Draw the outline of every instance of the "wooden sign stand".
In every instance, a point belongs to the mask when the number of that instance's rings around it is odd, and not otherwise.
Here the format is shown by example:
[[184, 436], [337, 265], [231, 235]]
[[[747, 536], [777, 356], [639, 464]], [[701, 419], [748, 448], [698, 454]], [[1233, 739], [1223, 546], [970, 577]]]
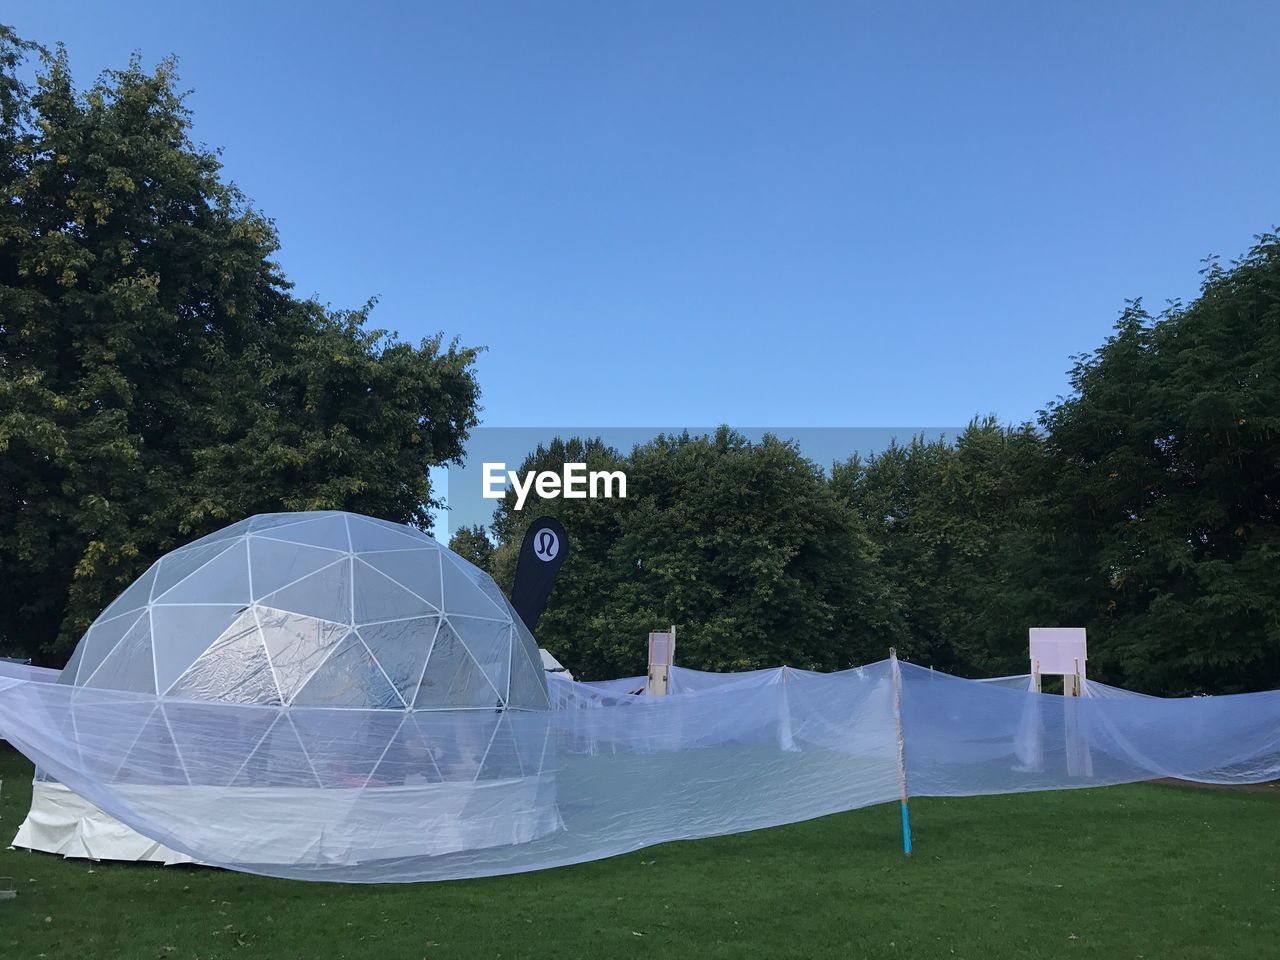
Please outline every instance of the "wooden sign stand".
[[[1029, 634], [1029, 647], [1034, 691], [1038, 693], [1042, 692], [1041, 679], [1044, 674], [1063, 677], [1063, 696], [1072, 700], [1083, 697], [1087, 658], [1087, 640], [1085, 628], [1054, 628], [1032, 627]], [[1087, 740], [1087, 717], [1083, 717], [1073, 702], [1064, 703], [1064, 735], [1068, 776], [1092, 776], [1092, 761]]]
[[649, 633], [647, 693], [652, 696], [663, 696], [667, 694], [670, 668], [674, 662], [674, 655], [676, 635], [676, 628], [674, 624], [669, 627], [669, 632], [653, 632]]

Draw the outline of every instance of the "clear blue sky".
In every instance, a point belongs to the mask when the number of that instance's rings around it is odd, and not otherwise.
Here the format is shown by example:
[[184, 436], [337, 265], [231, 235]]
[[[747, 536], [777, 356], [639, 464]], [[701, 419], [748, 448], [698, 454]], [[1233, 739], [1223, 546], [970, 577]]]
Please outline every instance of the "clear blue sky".
[[1280, 220], [1279, 4], [578, 2], [359, 4], [9, 1], [0, 17], [42, 44], [66, 41], [80, 83], [139, 49], [147, 61], [178, 54], [200, 140], [223, 148], [227, 174], [280, 226], [283, 265], [300, 290], [342, 307], [380, 296], [375, 321], [413, 338], [438, 330], [490, 348], [480, 364], [486, 425], [718, 423], [789, 426], [949, 424], [990, 412], [1016, 422], [1066, 390], [1069, 356], [1099, 345], [1127, 296], [1153, 304], [1194, 294], [1200, 257], [1242, 253], [1253, 235]]

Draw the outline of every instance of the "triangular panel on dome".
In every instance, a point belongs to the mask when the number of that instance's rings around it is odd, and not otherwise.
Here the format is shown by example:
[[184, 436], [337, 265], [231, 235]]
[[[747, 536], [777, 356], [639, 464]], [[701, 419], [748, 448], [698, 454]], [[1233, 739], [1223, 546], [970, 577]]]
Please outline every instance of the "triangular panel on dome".
[[519, 615], [493, 579], [487, 575], [483, 575], [476, 582], [479, 587], [501, 612], [501, 615], [514, 621], [519, 620]]
[[157, 564], [152, 564], [142, 575], [131, 584], [103, 610], [97, 619], [102, 620], [111, 619], [146, 606], [149, 601], [157, 572]]
[[337, 732], [352, 731], [351, 710], [298, 707], [288, 713], [296, 728], [301, 742], [323, 786], [327, 788], [357, 788], [374, 784], [372, 772], [391, 744], [407, 714], [404, 710], [388, 711], [370, 711], [361, 713], [358, 734]]
[[151, 599], [159, 597], [226, 550], [232, 545], [229, 541], [219, 541], [205, 544], [195, 544], [183, 547], [163, 556], [155, 565], [157, 571], [151, 592]]
[[510, 617], [507, 611], [501, 607], [481, 589], [479, 585], [453, 563], [451, 555], [442, 555], [443, 608], [445, 613], [509, 621]]
[[413, 701], [413, 709], [493, 708], [502, 706], [503, 699], [448, 623], [441, 625]]
[[513, 616], [513, 642], [523, 644], [531, 659], [538, 663], [539, 659], [538, 653], [539, 645], [528, 628], [518, 616]]
[[443, 781], [443, 777], [435, 757], [437, 749], [431, 740], [417, 724], [417, 714], [407, 714], [382, 757], [371, 773], [371, 780], [379, 783], [411, 786]]
[[229, 544], [228, 548], [200, 567], [190, 575], [162, 593], [157, 592], [153, 601], [167, 604], [186, 603], [232, 603], [249, 604], [251, 597], [248, 570], [248, 550], [244, 539]]
[[549, 754], [553, 733], [553, 723], [545, 712], [517, 711], [503, 713], [515, 740], [524, 776], [530, 776], [549, 771], [545, 768], [552, 760], [553, 754]]
[[407, 703], [410, 702], [423, 675], [425, 663], [440, 624], [440, 617], [426, 617], [357, 626], [358, 634]]
[[347, 560], [324, 568], [274, 593], [258, 598], [258, 602], [265, 606], [323, 620], [348, 624], [352, 622], [352, 606], [351, 561]]
[[539, 710], [545, 710], [551, 708], [546, 686], [545, 672], [541, 666], [533, 664], [523, 644], [517, 642], [511, 645], [510, 683], [507, 702], [508, 708]]
[[252, 610], [246, 610], [227, 629], [180, 677], [169, 690], [169, 696], [203, 700], [226, 700], [239, 703], [278, 704], [281, 700], [257, 621]]
[[184, 785], [190, 783], [164, 711], [157, 704], [140, 733], [132, 743], [115, 777], [118, 782], [141, 785]]
[[191, 700], [177, 700], [169, 698], [160, 705], [169, 721], [169, 726], [190, 782], [194, 785], [227, 786], [281, 713], [274, 710], [238, 710], [233, 721], [233, 735], [228, 735], [227, 709], [220, 704]]
[[67, 662], [64, 666], [59, 677], [59, 682], [74, 684], [77, 680], [78, 669], [84, 655], [86, 644], [83, 637], [81, 642], [77, 644]]
[[294, 511], [255, 515], [250, 518], [247, 532], [252, 533], [265, 531], [272, 528], [292, 525], [332, 515], [327, 511]]
[[531, 664], [535, 667], [539, 675], [545, 680], [547, 676], [546, 667], [538, 643], [523, 622], [516, 616], [513, 622], [513, 645], [522, 647]]
[[253, 535], [248, 538], [252, 593], [253, 597], [260, 598], [286, 587], [338, 561], [345, 559], [346, 555], [334, 550], [301, 544], [291, 543]]
[[221, 541], [228, 541], [238, 536], [242, 536], [250, 530], [251, 524], [256, 518], [246, 518], [210, 533], [192, 542], [186, 546], [201, 546]]
[[78, 674], [73, 681], [82, 684], [98, 667], [131, 628], [142, 618], [146, 616], [146, 609], [132, 611], [108, 619], [100, 618], [92, 624], [78, 646], [77, 651], [80, 657], [78, 665]]
[[80, 760], [89, 774], [105, 782], [112, 782], [122, 762], [121, 748], [135, 742], [156, 707], [155, 701], [124, 702], [116, 692], [77, 687], [73, 693], [68, 718], [70, 726], [67, 733], [78, 748]]
[[349, 633], [350, 626], [259, 605], [256, 609], [258, 622], [280, 693], [287, 704]]
[[446, 781], [457, 782], [473, 780], [478, 772], [498, 724], [506, 714], [500, 711], [482, 710], [440, 710], [414, 713], [411, 717], [423, 739], [430, 749], [432, 758]]
[[[418, 712], [408, 713], [404, 729], [411, 728], [412, 742], [425, 751], [427, 756], [422, 758], [423, 765], [429, 765], [445, 780], [463, 780], [472, 778], [478, 767], [482, 749], [488, 738], [488, 733], [476, 737], [477, 725], [489, 729], [485, 724], [494, 720], [497, 714], [481, 711], [436, 711]], [[467, 771], [459, 769], [465, 753], [469, 762]]]
[[230, 785], [237, 787], [302, 787], [313, 788], [321, 785], [312, 763], [295, 730], [288, 713], [275, 714], [274, 722], [266, 734], [235, 773]]
[[505, 695], [510, 659], [510, 648], [512, 640], [512, 628], [509, 623], [481, 618], [450, 616], [449, 621], [457, 635], [497, 689]]
[[356, 624], [420, 617], [438, 613], [437, 609], [423, 599], [383, 573], [366, 564], [362, 559], [357, 558], [354, 564], [354, 619]]
[[524, 775], [516, 743], [508, 718], [503, 715], [494, 730], [475, 778], [477, 780], [498, 780], [517, 779]]
[[245, 609], [238, 604], [213, 604], [171, 605], [157, 604], [150, 610], [157, 687], [159, 692], [164, 693], [191, 664], [219, 638]]
[[416, 534], [402, 525], [360, 516], [352, 515], [348, 518], [352, 549], [357, 552], [386, 551], [410, 549], [431, 549], [436, 546], [434, 541], [424, 534]]
[[343, 642], [305, 682], [291, 701], [294, 706], [349, 707], [367, 709], [403, 709], [405, 704], [382, 671], [376, 660], [355, 633], [350, 633]]
[[357, 560], [379, 571], [430, 604], [437, 610], [442, 609], [442, 592], [440, 568], [440, 554], [438, 550], [424, 549], [361, 554]]
[[150, 618], [147, 612], [143, 613], [91, 675], [80, 681], [82, 686], [149, 693], [155, 693], [155, 682]]
[[258, 537], [337, 550], [345, 553], [350, 551], [350, 542], [348, 537], [346, 519], [343, 514], [326, 514], [313, 518], [301, 518], [296, 522], [284, 524], [254, 531], [254, 538]]

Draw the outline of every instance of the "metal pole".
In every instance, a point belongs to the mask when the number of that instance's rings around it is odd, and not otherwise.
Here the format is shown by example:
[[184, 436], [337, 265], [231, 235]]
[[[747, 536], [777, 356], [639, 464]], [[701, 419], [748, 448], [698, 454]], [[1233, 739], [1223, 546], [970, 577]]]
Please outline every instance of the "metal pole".
[[905, 760], [904, 740], [901, 707], [901, 675], [895, 648], [890, 648], [890, 657], [893, 691], [893, 703], [896, 726], [897, 754], [899, 768], [902, 835], [904, 854], [910, 858], [912, 849], [908, 802], [908, 787]]

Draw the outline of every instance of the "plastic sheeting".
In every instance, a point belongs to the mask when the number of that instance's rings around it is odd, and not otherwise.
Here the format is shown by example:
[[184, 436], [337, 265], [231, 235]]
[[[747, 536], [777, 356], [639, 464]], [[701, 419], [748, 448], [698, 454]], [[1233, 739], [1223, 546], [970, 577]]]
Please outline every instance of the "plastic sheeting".
[[[897, 799], [900, 787], [892, 672], [889, 661], [832, 675], [782, 669], [719, 678], [677, 673], [683, 692], [655, 698], [561, 679], [550, 681], [553, 709], [546, 711], [388, 711], [204, 702], [22, 679], [0, 666], [0, 732], [49, 774], [120, 821], [185, 856], [227, 868], [302, 879], [365, 882], [434, 880], [518, 872], [590, 860], [676, 839], [731, 833], [785, 823]], [[912, 795], [969, 795], [1093, 786], [1169, 776], [1223, 783], [1256, 782], [1280, 777], [1280, 693], [1173, 700], [1068, 698], [965, 680], [902, 663], [901, 708], [907, 779]]]
[[61, 676], [61, 671], [57, 669], [45, 668], [19, 662], [0, 659], [0, 675], [18, 679], [48, 682], [56, 682]]
[[540, 655], [532, 636], [490, 576], [412, 527], [340, 511], [258, 514], [165, 554], [118, 596], [86, 630], [60, 679], [82, 687], [163, 694], [174, 699], [378, 710], [547, 709], [548, 703]]

